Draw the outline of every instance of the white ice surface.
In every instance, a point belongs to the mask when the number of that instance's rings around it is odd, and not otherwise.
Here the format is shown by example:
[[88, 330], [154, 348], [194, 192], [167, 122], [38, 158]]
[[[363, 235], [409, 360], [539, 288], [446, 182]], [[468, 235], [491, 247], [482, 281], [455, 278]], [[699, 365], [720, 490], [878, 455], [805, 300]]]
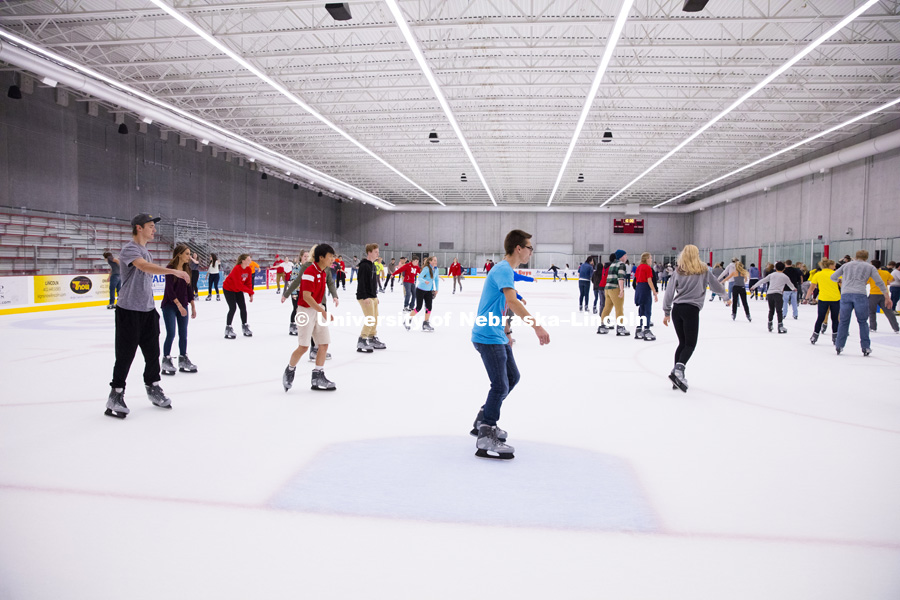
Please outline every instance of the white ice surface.
[[[787, 319], [788, 335], [767, 333], [764, 301], [751, 301], [754, 322], [733, 321], [721, 302], [708, 303], [701, 314], [700, 343], [687, 369], [689, 393], [674, 392], [666, 378], [677, 342], [673, 330], [662, 326], [661, 304], [654, 304], [657, 342], [595, 335], [596, 327], [563, 323], [550, 329], [551, 344], [542, 348], [528, 328], [516, 327], [515, 355], [523, 378], [504, 405], [502, 422], [517, 453], [509, 463], [475, 458], [469, 427], [487, 392], [488, 380], [459, 315], [476, 308], [482, 281], [467, 279], [465, 291], [452, 296], [448, 280], [435, 302], [436, 315], [450, 315], [452, 323], [429, 334], [383, 326], [378, 333], [389, 349], [369, 355], [355, 353], [356, 327], [335, 328], [326, 373], [339, 387], [333, 394], [308, 390], [310, 363], [301, 361], [294, 388], [285, 394], [279, 379], [297, 338], [287, 336], [289, 304], [279, 305], [275, 291], [259, 291], [249, 308], [253, 338], [222, 339], [226, 302], [198, 302], [199, 317], [190, 324], [189, 355], [200, 371], [162, 379], [175, 409], [166, 412], [150, 405], [142, 388], [140, 354], [131, 369], [126, 398], [132, 413], [123, 421], [102, 416], [113, 362], [113, 313], [101, 307], [0, 317], [0, 599], [301, 598], [461, 598], [484, 594], [509, 598], [900, 599], [900, 335], [893, 335], [882, 315], [870, 358], [860, 356], [855, 321], [844, 356], [836, 357], [827, 334], [815, 347], [809, 343], [816, 307], [801, 306], [799, 320]], [[577, 301], [577, 284], [542, 282], [518, 284], [532, 311], [569, 320]], [[401, 290], [383, 295], [382, 315], [397, 315], [403, 299]], [[362, 315], [350, 288], [335, 315]], [[629, 291], [625, 311], [635, 311]]]

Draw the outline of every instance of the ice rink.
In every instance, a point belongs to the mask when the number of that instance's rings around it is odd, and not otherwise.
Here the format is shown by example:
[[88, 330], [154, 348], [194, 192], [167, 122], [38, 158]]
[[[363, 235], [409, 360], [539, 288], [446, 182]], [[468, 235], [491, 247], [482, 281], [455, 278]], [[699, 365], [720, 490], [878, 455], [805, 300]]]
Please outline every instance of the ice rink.
[[[673, 330], [662, 326], [662, 298], [654, 305], [655, 343], [597, 333], [577, 309], [577, 282], [517, 284], [530, 312], [560, 320], [547, 328], [552, 342], [543, 348], [528, 328], [515, 328], [515, 355], [523, 377], [504, 405], [501, 423], [517, 450], [514, 461], [476, 459], [469, 429], [489, 386], [464, 320], [476, 310], [482, 280], [466, 280], [464, 292], [452, 295], [446, 278], [435, 302], [435, 333], [383, 325], [378, 333], [389, 349], [369, 355], [355, 353], [358, 324], [336, 325], [325, 373], [339, 388], [333, 394], [309, 390], [310, 362], [301, 361], [293, 390], [284, 393], [280, 378], [297, 338], [287, 336], [290, 304], [279, 304], [275, 290], [259, 290], [248, 308], [253, 338], [222, 339], [227, 303], [200, 300], [190, 328], [189, 354], [200, 372], [162, 378], [174, 410], [152, 407], [142, 388], [140, 354], [133, 365], [125, 398], [132, 412], [123, 422], [103, 415], [113, 363], [114, 315], [103, 307], [0, 316], [3, 394], [0, 403], [0, 599], [18, 599], [478, 598], [894, 600], [900, 597], [900, 342], [881, 315], [870, 358], [861, 356], [855, 320], [844, 355], [836, 357], [828, 335], [810, 345], [816, 307], [801, 305], [799, 319], [787, 318], [785, 336], [766, 332], [765, 301], [751, 301], [752, 324], [715, 300], [701, 311], [699, 347], [687, 367], [689, 393], [673, 391], [667, 377], [677, 341]], [[361, 318], [352, 284], [332, 312], [338, 317]], [[382, 295], [381, 315], [396, 316], [402, 307], [402, 289]], [[625, 311], [636, 312], [629, 289]]]

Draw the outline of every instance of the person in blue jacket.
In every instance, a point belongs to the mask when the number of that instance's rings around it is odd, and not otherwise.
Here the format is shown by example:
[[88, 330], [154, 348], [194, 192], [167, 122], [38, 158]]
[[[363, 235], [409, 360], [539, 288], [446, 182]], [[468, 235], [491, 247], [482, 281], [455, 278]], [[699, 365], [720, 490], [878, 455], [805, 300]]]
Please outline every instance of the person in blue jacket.
[[589, 310], [590, 291], [591, 285], [591, 280], [594, 270], [594, 256], [588, 256], [585, 262], [580, 266], [578, 271], [579, 277], [579, 311], [585, 311]]
[[416, 284], [416, 305], [414, 310], [410, 313], [409, 318], [403, 323], [408, 332], [411, 328], [411, 323], [416, 314], [421, 310], [424, 302], [426, 311], [422, 327], [423, 332], [433, 332], [434, 330], [429, 321], [432, 310], [432, 303], [438, 292], [440, 275], [437, 266], [437, 256], [432, 256], [425, 261], [422, 271], [419, 274]]

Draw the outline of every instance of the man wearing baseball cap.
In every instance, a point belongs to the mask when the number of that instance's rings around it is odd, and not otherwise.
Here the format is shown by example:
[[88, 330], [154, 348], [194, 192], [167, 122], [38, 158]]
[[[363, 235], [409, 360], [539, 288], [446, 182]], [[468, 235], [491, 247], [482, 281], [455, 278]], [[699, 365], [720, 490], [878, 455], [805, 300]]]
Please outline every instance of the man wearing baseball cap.
[[122, 284], [116, 311], [115, 353], [116, 357], [105, 414], [117, 418], [124, 419], [130, 411], [123, 400], [127, 377], [137, 349], [140, 348], [145, 360], [143, 377], [148, 398], [156, 406], [171, 410], [171, 402], [159, 385], [160, 378], [159, 315], [155, 307], [152, 285], [153, 275], [173, 275], [190, 284], [190, 276], [183, 270], [172, 269], [153, 264], [151, 256], [145, 245], [155, 237], [155, 225], [161, 219], [142, 212], [131, 220], [133, 240], [125, 245], [119, 254]]

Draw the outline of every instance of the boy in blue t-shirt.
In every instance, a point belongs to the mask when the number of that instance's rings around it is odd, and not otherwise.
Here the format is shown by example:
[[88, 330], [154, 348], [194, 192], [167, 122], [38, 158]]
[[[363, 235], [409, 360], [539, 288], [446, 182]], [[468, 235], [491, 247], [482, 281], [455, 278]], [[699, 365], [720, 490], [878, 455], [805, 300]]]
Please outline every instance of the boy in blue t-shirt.
[[[478, 413], [471, 434], [477, 436], [476, 456], [488, 458], [510, 459], [514, 457], [514, 447], [505, 444], [507, 433], [497, 427], [502, 403], [519, 380], [520, 376], [513, 355], [509, 337], [504, 332], [504, 322], [507, 309], [511, 310], [522, 319], [532, 318], [516, 295], [514, 266], [529, 262], [533, 250], [530, 234], [520, 230], [512, 230], [506, 237], [504, 243], [505, 259], [491, 269], [485, 281], [472, 334], [473, 345], [480, 354], [491, 383], [486, 401]], [[532, 323], [541, 345], [549, 343], [549, 334], [539, 325]]]

